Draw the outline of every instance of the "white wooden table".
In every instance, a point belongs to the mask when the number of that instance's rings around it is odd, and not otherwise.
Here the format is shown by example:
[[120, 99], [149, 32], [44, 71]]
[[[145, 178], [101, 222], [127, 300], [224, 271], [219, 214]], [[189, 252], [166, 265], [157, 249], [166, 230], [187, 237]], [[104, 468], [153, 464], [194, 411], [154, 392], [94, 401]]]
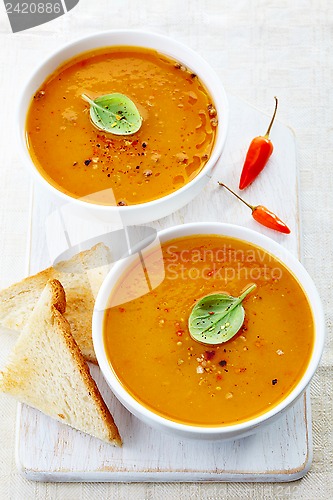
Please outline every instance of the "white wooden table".
[[[50, 23], [15, 35], [11, 34], [8, 20], [0, 2], [0, 86], [1, 90], [0, 137], [0, 283], [3, 287], [23, 278], [27, 271], [27, 240], [30, 216], [30, 178], [19, 161], [16, 149], [13, 107], [22, 84], [36, 65], [58, 47], [82, 35], [114, 28], [147, 29], [173, 37], [199, 52], [216, 70], [227, 90], [270, 113], [274, 94], [279, 97], [278, 118], [295, 129], [298, 147], [300, 214], [302, 222], [301, 238], [305, 266], [315, 281], [323, 301], [327, 319], [327, 339], [323, 359], [311, 386], [313, 445], [313, 462], [310, 470], [302, 480], [291, 483], [225, 483], [217, 482], [173, 483], [47, 483], [27, 481], [18, 470], [14, 459], [17, 405], [15, 401], [0, 393], [0, 498], [14, 500], [31, 499], [73, 500], [90, 498], [148, 500], [187, 500], [191, 499], [212, 500], [277, 499], [328, 500], [333, 497], [333, 427], [332, 423], [333, 405], [333, 344], [332, 327], [333, 321], [332, 266], [333, 244], [333, 180], [332, 157], [333, 145], [332, 122], [333, 111], [332, 90], [333, 59], [332, 54], [332, 29], [333, 7], [331, 0], [287, 0], [245, 1], [231, 2], [227, 0], [165, 0], [161, 3], [154, 0], [99, 0], [80, 0], [79, 4], [68, 14]], [[239, 161], [250, 138], [243, 135], [243, 124], [234, 127], [235, 140], [232, 161]], [[221, 198], [220, 220], [232, 222], [234, 203], [225, 195]], [[1, 336], [0, 358], [4, 358], [13, 341], [11, 332]], [[192, 205], [193, 214], [203, 221], [204, 213]], [[253, 221], [241, 218], [235, 222], [247, 225]], [[182, 220], [188, 220], [189, 210], [182, 210]], [[222, 166], [227, 168], [230, 160], [225, 157]], [[203, 205], [203, 198], [199, 197], [196, 203]], [[168, 224], [175, 223], [172, 217], [167, 220]]]

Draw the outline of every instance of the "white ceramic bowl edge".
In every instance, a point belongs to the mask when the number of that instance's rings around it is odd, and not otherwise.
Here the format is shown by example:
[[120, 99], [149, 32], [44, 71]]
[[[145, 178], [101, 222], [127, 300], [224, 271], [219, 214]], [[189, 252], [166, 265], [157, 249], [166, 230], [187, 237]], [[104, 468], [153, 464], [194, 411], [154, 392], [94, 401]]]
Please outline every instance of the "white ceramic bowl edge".
[[[128, 225], [144, 223], [159, 219], [166, 216], [190, 202], [203, 188], [210, 178], [222, 153], [226, 140], [229, 118], [229, 112], [228, 101], [222, 83], [213, 69], [201, 56], [185, 45], [167, 36], [148, 32], [132, 30], [116, 30], [89, 35], [74, 41], [64, 46], [52, 54], [43, 61], [26, 82], [20, 96], [17, 111], [17, 134], [19, 154], [24, 164], [36, 180], [53, 195], [70, 204], [85, 216], [90, 216], [112, 222], [120, 217], [124, 225]], [[98, 205], [68, 196], [50, 184], [39, 172], [32, 161], [26, 144], [25, 129], [26, 116], [32, 97], [48, 76], [67, 60], [83, 52], [100, 47], [115, 46], [113, 45], [134, 46], [140, 46], [154, 49], [183, 63], [198, 75], [212, 97], [219, 117], [219, 124], [214, 146], [210, 159], [200, 173], [189, 183], [173, 193], [153, 201], [135, 205], [120, 207]]]
[[278, 418], [301, 397], [311, 380], [317, 368], [323, 351], [325, 334], [325, 323], [322, 305], [318, 292], [311, 278], [300, 262], [288, 251], [273, 240], [252, 230], [238, 226], [220, 223], [191, 223], [163, 230], [158, 233], [160, 243], [179, 237], [188, 236], [194, 234], [215, 234], [224, 235], [248, 241], [262, 248], [282, 261], [294, 274], [303, 288], [309, 300], [314, 318], [315, 330], [315, 340], [314, 347], [309, 364], [299, 383], [284, 400], [267, 412], [251, 420], [230, 426], [210, 427], [191, 426], [171, 421], [156, 414], [143, 406], [126, 391], [117, 378], [111, 368], [107, 359], [103, 342], [103, 326], [104, 312], [112, 287], [122, 275], [128, 265], [126, 261], [118, 262], [113, 268], [105, 280], [97, 297], [93, 318], [93, 338], [94, 346], [99, 365], [109, 386], [117, 397], [128, 410], [146, 423], [156, 428], [186, 437], [201, 439], [233, 439], [243, 437], [255, 432], [264, 425], [271, 423]]

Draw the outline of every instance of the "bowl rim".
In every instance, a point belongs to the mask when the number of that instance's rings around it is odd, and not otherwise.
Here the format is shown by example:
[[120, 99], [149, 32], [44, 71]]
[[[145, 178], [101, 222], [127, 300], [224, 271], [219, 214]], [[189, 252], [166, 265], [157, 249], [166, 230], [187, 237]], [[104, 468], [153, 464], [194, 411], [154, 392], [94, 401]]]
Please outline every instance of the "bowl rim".
[[[223, 84], [213, 67], [197, 52], [182, 42], [166, 35], [147, 30], [131, 29], [115, 29], [92, 33], [78, 37], [66, 43], [46, 56], [34, 70], [24, 84], [19, 95], [16, 111], [16, 133], [20, 156], [34, 178], [64, 200], [87, 209], [91, 208], [98, 213], [107, 212], [116, 212], [124, 215], [134, 213], [144, 207], [145, 210], [153, 210], [162, 203], [171, 203], [196, 184], [204, 177], [208, 176], [219, 160], [224, 148], [227, 136], [229, 123], [229, 108], [228, 99]], [[169, 54], [169, 46], [181, 51], [180, 63], [182, 60], [182, 56], [193, 57], [200, 69], [196, 71], [211, 97], [215, 106], [223, 111], [223, 119], [218, 125], [216, 135], [211, 154], [207, 162], [199, 173], [185, 185], [175, 191], [155, 200], [121, 207], [121, 213], [118, 205], [106, 205], [89, 202], [81, 198], [75, 198], [59, 189], [45, 178], [34, 163], [28, 151], [25, 127], [30, 104], [34, 93], [29, 93], [30, 97], [27, 96], [28, 89], [47, 65], [68, 50], [72, 49], [75, 51], [71, 56], [63, 58], [62, 62], [55, 65], [54, 70], [48, 72], [49, 75], [67, 61], [78, 55], [98, 47], [102, 48], [115, 46], [140, 47], [154, 48], [153, 43], [149, 44], [140, 42], [140, 37], [162, 42], [166, 45], [166, 50], [154, 49], [174, 59], [175, 55]], [[109, 36], [138, 36], [139, 39], [136, 44], [115, 43], [95, 45], [85, 50], [79, 49], [81, 45], [96, 40], [103, 39]], [[215, 86], [219, 89], [218, 93], [213, 93], [209, 88]], [[47, 77], [44, 77], [35, 90], [40, 86]], [[24, 117], [22, 121], [22, 108], [24, 112]]]
[[218, 435], [223, 438], [229, 435], [240, 434], [266, 423], [292, 406], [303, 393], [309, 384], [319, 364], [323, 352], [325, 340], [325, 318], [321, 300], [314, 282], [300, 261], [288, 250], [271, 238], [251, 229], [238, 225], [216, 222], [196, 222], [174, 226], [159, 231], [157, 235], [161, 243], [172, 240], [179, 237], [202, 234], [224, 235], [252, 243], [280, 260], [283, 264], [296, 278], [307, 296], [312, 312], [314, 323], [314, 346], [306, 369], [298, 383], [284, 399], [267, 411], [255, 417], [239, 423], [213, 426], [204, 426], [181, 423], [160, 415], [142, 404], [125, 389], [112, 369], [106, 355], [104, 347], [103, 330], [104, 310], [113, 287], [128, 266], [128, 262], [122, 261], [115, 263], [102, 284], [96, 299], [92, 323], [92, 333], [94, 347], [98, 363], [105, 378], [113, 393], [128, 410], [138, 417], [164, 428], [193, 436], [215, 437]]

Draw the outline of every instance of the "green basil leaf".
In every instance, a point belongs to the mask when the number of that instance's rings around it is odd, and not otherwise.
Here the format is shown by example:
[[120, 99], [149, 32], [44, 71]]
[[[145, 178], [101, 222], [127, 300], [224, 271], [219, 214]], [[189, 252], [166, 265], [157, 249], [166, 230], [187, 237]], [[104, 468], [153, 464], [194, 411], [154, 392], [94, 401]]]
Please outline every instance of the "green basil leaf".
[[100, 130], [117, 135], [132, 135], [140, 129], [142, 122], [142, 118], [136, 106], [131, 99], [124, 95], [119, 93], [113, 93], [100, 96], [93, 100], [86, 95], [82, 94], [83, 99], [90, 104], [90, 117], [93, 124]]
[[229, 295], [220, 293], [207, 295], [195, 304], [191, 312], [188, 323], [189, 331], [192, 338], [200, 343], [212, 345], [221, 344], [231, 339], [240, 329], [244, 321], [245, 313], [242, 302], [249, 293], [256, 288], [256, 284], [252, 284], [238, 297], [233, 297]]

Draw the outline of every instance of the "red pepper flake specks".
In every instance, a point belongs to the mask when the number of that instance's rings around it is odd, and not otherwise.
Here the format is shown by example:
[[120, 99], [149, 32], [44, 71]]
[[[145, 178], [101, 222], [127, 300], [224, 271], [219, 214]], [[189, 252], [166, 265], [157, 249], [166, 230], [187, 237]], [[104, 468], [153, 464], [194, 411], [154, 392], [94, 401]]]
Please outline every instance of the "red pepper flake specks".
[[42, 90], [38, 92], [34, 95], [34, 99], [39, 99], [43, 97], [44, 97], [45, 93], [46, 92]]
[[209, 311], [208, 315], [209, 313], [209, 315], [213, 315], [216, 313], [213, 311]]
[[215, 355], [215, 351], [205, 351], [205, 359], [207, 360], [211, 360]]
[[125, 308], [121, 307], [118, 308], [118, 309], [121, 313], [125, 312]]
[[210, 104], [207, 106], [208, 112], [210, 117], [215, 117], [217, 115], [217, 111], [216, 110], [212, 104]]
[[216, 380], [222, 380], [222, 375], [221, 374], [217, 374], [216, 376]]
[[218, 364], [222, 367], [226, 366], [227, 364], [228, 363], [224, 360], [221, 360]]
[[273, 386], [277, 384], [278, 383], [278, 379], [274, 379], [273, 378], [272, 383]]
[[176, 332], [177, 336], [182, 336], [184, 332], [184, 330], [180, 330], [182, 329], [179, 330]]

